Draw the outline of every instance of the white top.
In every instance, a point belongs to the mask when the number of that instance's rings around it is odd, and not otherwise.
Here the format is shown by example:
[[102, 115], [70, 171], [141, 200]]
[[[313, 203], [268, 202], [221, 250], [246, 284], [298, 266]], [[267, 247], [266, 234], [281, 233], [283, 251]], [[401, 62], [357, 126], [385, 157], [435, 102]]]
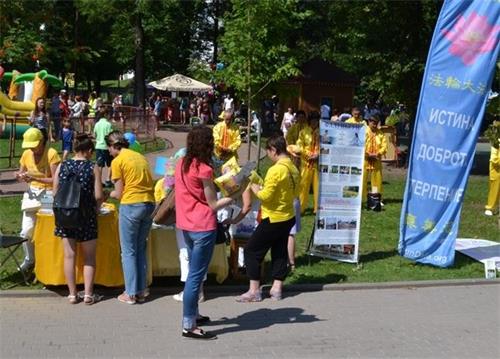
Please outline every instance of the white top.
[[281, 130], [286, 138], [287, 133], [289, 128], [292, 126], [295, 121], [295, 115], [288, 112], [286, 112], [283, 117], [282, 123], [281, 126]]
[[227, 111], [233, 111], [234, 107], [234, 99], [229, 97], [224, 99], [224, 110]]

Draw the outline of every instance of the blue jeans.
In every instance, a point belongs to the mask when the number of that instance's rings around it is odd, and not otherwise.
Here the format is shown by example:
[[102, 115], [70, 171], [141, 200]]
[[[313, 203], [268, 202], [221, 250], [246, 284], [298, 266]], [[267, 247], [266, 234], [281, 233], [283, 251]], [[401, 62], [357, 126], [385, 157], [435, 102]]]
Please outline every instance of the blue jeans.
[[200, 286], [207, 272], [209, 264], [211, 260], [215, 244], [216, 234], [216, 230], [211, 231], [197, 232], [183, 231], [188, 252], [189, 262], [189, 273], [185, 285], [183, 295], [183, 328], [189, 330], [196, 328], [196, 319], [199, 314], [198, 307], [198, 303]]
[[140, 293], [146, 288], [147, 259], [146, 258], [146, 242], [152, 223], [151, 215], [154, 209], [154, 203], [137, 203], [135, 204], [126, 204], [120, 205], [119, 214], [119, 228], [121, 251], [122, 264], [125, 282], [125, 292], [130, 296]]

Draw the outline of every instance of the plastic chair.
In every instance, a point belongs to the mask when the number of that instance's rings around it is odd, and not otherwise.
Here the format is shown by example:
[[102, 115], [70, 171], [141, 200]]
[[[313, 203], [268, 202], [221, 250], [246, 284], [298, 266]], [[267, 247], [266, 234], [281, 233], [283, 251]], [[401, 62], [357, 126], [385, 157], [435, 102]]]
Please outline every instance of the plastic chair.
[[9, 252], [5, 258], [4, 258], [0, 264], [1, 268], [11, 258], [15, 263], [17, 268], [21, 273], [24, 279], [25, 284], [29, 285], [28, 277], [24, 270], [21, 267], [15, 255], [16, 251], [21, 248], [23, 242], [27, 241], [28, 239], [17, 236], [11, 236], [0, 234], [0, 248], [5, 249]]

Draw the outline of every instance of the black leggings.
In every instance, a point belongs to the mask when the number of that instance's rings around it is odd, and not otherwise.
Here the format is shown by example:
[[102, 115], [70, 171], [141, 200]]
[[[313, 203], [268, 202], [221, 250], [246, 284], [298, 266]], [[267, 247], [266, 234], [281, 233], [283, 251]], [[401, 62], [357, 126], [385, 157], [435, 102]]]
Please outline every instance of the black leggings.
[[258, 226], [244, 248], [244, 255], [247, 274], [250, 280], [260, 280], [261, 270], [261, 264], [268, 250], [271, 249], [271, 255], [272, 275], [273, 279], [280, 280], [284, 280], [287, 274], [287, 268], [288, 252], [287, 248], [288, 238], [291, 229], [295, 223], [295, 217], [286, 221], [280, 222], [270, 223], [269, 218], [265, 218]]

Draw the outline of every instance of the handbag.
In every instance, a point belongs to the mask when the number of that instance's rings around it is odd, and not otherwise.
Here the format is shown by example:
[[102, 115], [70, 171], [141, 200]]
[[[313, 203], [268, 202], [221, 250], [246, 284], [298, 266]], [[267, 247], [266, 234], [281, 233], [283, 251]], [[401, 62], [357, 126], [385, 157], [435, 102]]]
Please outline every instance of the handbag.
[[166, 226], [175, 224], [176, 219], [175, 204], [175, 189], [172, 189], [160, 202], [156, 207], [151, 216], [154, 223], [161, 225], [166, 225]]
[[40, 200], [38, 199], [45, 193], [45, 189], [37, 193], [33, 192], [31, 188], [29, 188], [28, 191], [23, 194], [23, 196], [21, 204], [21, 210], [24, 211], [29, 212], [33, 212], [38, 211], [41, 207], [42, 205]]
[[229, 244], [230, 242], [229, 225], [226, 225], [221, 222], [217, 222], [217, 233], [216, 237], [215, 244], [222, 244], [224, 243]]

